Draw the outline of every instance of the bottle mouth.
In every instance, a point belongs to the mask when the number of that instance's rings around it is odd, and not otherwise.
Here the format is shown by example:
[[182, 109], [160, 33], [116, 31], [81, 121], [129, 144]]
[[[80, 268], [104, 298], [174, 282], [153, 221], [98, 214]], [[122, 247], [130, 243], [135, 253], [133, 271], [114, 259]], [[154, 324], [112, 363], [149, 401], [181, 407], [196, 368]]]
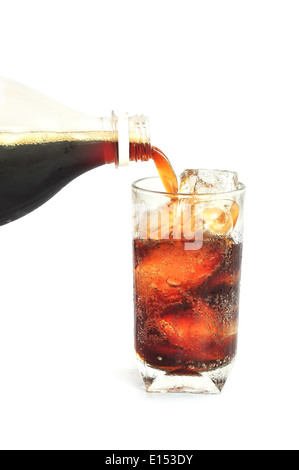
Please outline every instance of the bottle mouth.
[[117, 136], [118, 148], [118, 154], [116, 166], [127, 166], [131, 160], [134, 161], [145, 161], [149, 160], [151, 147], [150, 144], [149, 119], [143, 115], [128, 116], [128, 113], [116, 113], [112, 112], [112, 120], [114, 131]]
[[136, 116], [129, 117], [128, 121], [129, 127], [129, 137], [131, 142], [133, 142], [141, 144], [149, 144], [150, 142], [149, 119], [149, 118], [143, 115], [134, 115]]

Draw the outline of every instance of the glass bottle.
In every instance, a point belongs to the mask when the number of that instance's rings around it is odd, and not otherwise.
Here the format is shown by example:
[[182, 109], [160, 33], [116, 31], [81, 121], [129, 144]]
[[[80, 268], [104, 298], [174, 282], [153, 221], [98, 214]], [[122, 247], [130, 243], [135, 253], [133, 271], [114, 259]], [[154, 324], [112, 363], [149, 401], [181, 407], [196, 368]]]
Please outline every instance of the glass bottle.
[[[113, 163], [117, 166], [126, 166], [131, 161], [146, 161], [153, 158], [161, 176], [171, 175], [170, 164], [162, 152], [151, 145], [149, 131], [149, 119], [143, 116], [129, 117], [126, 112], [116, 115], [113, 111], [111, 117], [92, 117], [72, 110], [54, 101], [42, 94], [26, 86], [0, 76], [0, 226], [27, 214], [48, 200], [73, 179], [90, 170], [105, 164]], [[176, 182], [165, 181], [165, 188], [171, 192], [176, 192]]]

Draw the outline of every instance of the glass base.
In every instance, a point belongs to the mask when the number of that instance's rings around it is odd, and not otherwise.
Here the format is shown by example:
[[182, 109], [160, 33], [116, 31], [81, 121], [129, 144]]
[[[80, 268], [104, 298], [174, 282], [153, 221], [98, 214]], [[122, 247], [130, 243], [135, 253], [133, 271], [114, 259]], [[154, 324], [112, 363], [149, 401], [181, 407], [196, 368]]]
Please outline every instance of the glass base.
[[147, 392], [160, 393], [181, 393], [216, 394], [220, 394], [230, 373], [234, 363], [234, 358], [228, 365], [215, 369], [201, 372], [194, 375], [178, 375], [161, 370], [153, 368], [143, 361], [137, 356], [138, 369], [143, 379]]

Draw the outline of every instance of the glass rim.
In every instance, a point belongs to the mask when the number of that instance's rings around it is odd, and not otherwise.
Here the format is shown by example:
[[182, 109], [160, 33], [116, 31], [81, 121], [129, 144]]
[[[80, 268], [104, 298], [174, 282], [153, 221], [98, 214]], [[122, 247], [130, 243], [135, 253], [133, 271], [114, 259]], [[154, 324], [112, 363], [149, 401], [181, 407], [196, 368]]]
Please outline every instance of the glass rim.
[[[223, 195], [237, 194], [245, 191], [246, 187], [243, 183], [239, 182], [238, 184], [238, 188], [233, 190], [227, 191], [223, 191], [212, 193], [195, 193], [197, 194], [191, 193], [174, 193], [163, 191], [159, 191], [152, 189], [148, 189], [141, 186], [140, 187], [140, 183], [151, 180], [160, 180], [160, 176], [153, 176], [149, 177], [143, 178], [137, 180], [133, 182], [131, 186], [132, 188], [145, 193], [161, 195], [165, 196], [169, 196], [189, 198], [199, 197], [206, 197], [210, 198]], [[208, 170], [213, 171], [230, 172], [229, 170]], [[203, 171], [208, 171], [205, 169], [199, 169]]]

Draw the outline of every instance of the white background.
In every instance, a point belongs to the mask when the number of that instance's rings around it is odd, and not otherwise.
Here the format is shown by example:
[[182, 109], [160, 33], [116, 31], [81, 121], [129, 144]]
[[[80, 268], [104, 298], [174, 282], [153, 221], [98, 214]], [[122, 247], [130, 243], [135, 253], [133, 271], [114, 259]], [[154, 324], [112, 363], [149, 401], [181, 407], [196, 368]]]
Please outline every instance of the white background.
[[223, 168], [236, 170], [247, 187], [245, 214], [245, 238], [240, 313], [240, 327], [238, 359], [221, 396], [146, 394], [136, 369], [133, 345], [133, 327], [130, 184], [137, 178], [156, 174], [152, 161], [117, 170], [111, 166], [103, 167], [81, 176], [31, 215], [0, 228], [0, 271], [1, 293], [0, 328], [0, 448], [8, 449], [298, 449], [298, 221], [299, 27], [299, 3], [291, 0], [210, 1], [190, 0], [29, 1], [1, 1], [0, 56], [0, 74], [25, 83], [77, 110], [100, 116], [109, 116], [112, 108], [150, 116], [152, 141], [166, 152], [178, 173], [187, 168]]

